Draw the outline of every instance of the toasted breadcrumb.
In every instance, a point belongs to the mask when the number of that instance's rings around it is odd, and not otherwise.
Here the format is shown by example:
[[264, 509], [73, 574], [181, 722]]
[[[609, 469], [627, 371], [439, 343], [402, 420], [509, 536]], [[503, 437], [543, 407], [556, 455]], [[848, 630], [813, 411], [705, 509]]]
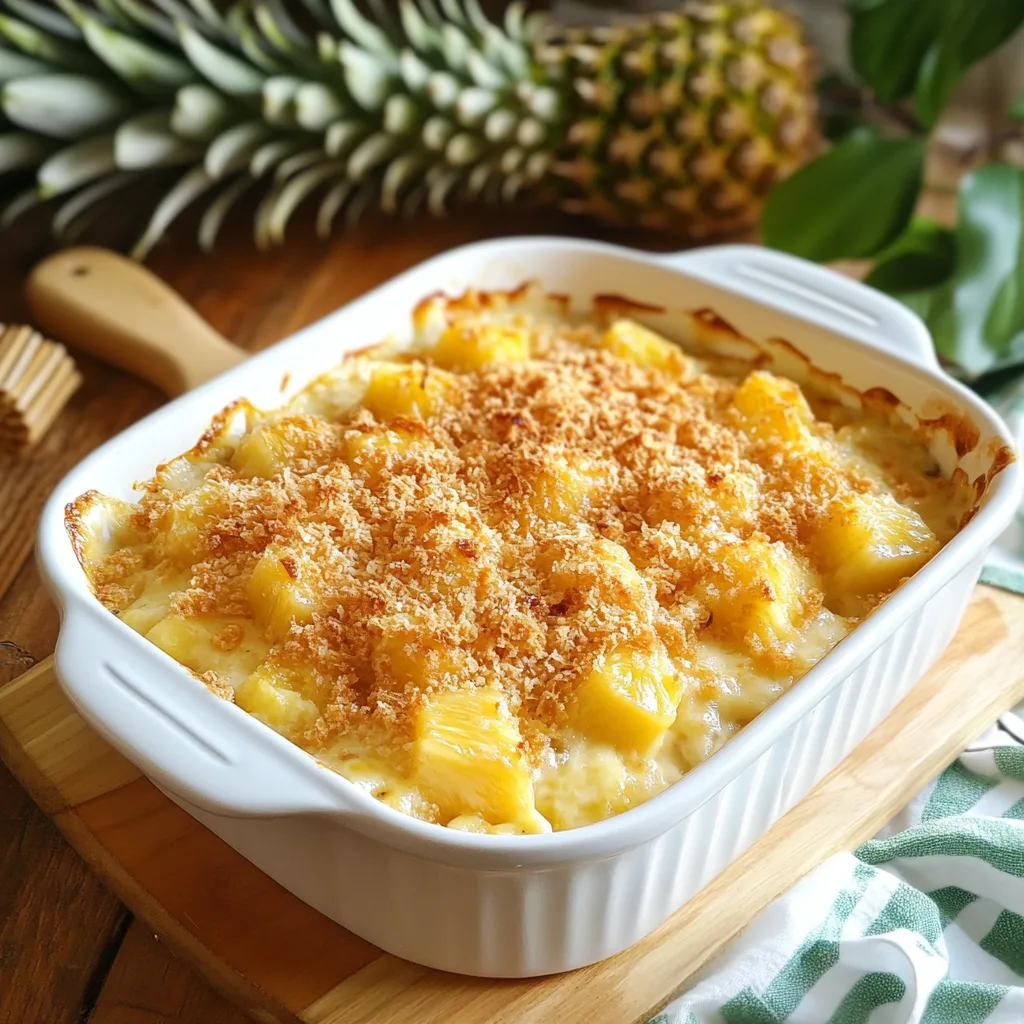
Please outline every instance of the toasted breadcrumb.
[[[819, 417], [799, 445], [780, 435], [753, 437], [738, 419], [733, 401], [740, 379], [707, 371], [685, 376], [643, 368], [597, 347], [595, 327], [525, 321], [532, 358], [462, 372], [427, 420], [399, 415], [384, 423], [358, 405], [338, 415], [302, 412], [250, 413], [248, 438], [264, 431], [284, 461], [273, 473], [257, 475], [241, 457], [239, 442], [218, 442], [216, 430], [191, 457], [202, 470], [185, 489], [177, 462], [161, 468], [132, 513], [125, 545], [87, 567], [99, 599], [117, 612], [138, 598], [147, 580], [183, 577], [186, 583], [169, 598], [172, 613], [183, 618], [257, 619], [249, 583], [258, 559], [272, 545], [289, 580], [301, 581], [313, 596], [313, 611], [280, 636], [265, 630], [269, 665], [313, 672], [304, 694], [315, 703], [318, 715], [301, 740], [308, 749], [323, 749], [339, 737], [367, 729], [399, 748], [411, 739], [415, 712], [433, 693], [465, 687], [497, 686], [520, 721], [523, 752], [537, 765], [558, 748], [584, 668], [620, 644], [642, 650], [662, 645], [681, 672], [693, 669], [701, 640], [725, 625], [708, 607], [724, 571], [720, 553], [740, 542], [781, 543], [809, 573], [800, 606], [805, 618], [823, 609], [824, 595], [816, 584], [813, 538], [838, 498], [880, 486], [840, 450], [834, 425]], [[787, 678], [794, 673], [793, 647], [750, 632], [738, 642], [766, 675]], [[898, 499], [951, 486], [927, 473], [900, 472], [887, 481]], [[642, 582], [638, 585], [602, 553], [601, 538], [621, 546]], [[229, 624], [216, 635], [215, 646], [228, 653], [243, 644], [243, 628]], [[200, 676], [216, 694], [229, 699], [233, 690], [216, 671]], [[374, 357], [372, 350], [348, 361], [353, 374]], [[585, 478], [575, 499], [573, 473]], [[422, 352], [425, 380], [432, 361]], [[766, 579], [762, 596], [774, 597]]]

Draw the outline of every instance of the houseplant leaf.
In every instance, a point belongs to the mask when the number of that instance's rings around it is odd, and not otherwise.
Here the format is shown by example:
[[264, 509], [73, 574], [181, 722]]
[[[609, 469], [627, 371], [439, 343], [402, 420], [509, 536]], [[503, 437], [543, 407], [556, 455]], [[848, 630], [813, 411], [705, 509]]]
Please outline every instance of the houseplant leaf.
[[765, 244], [819, 262], [845, 258], [863, 258], [875, 255], [899, 238], [910, 221], [922, 182], [925, 139], [917, 138], [893, 140], [876, 138], [857, 132], [777, 186], [769, 196], [762, 223]]
[[947, 0], [942, 30], [923, 60], [915, 92], [915, 107], [919, 118], [928, 128], [935, 123], [967, 70], [1012, 36], [1024, 22], [1024, 4], [1019, 0]]
[[899, 238], [879, 255], [872, 270], [864, 280], [868, 284], [890, 294], [916, 293], [947, 281], [953, 273], [956, 265], [956, 243], [953, 231], [925, 218], [916, 218]]
[[849, 43], [851, 64], [863, 81], [872, 88], [877, 99], [883, 102], [890, 102], [910, 95], [913, 91], [923, 59], [942, 29], [946, 0], [854, 0], [848, 4], [851, 18]]
[[960, 187], [960, 217], [957, 229], [957, 268], [953, 281], [953, 308], [956, 330], [948, 337], [935, 339], [938, 350], [948, 360], [960, 368], [965, 377], [974, 378], [993, 370], [1024, 361], [1024, 321], [1020, 320], [1021, 306], [1019, 277], [1024, 273], [1022, 227], [1024, 215], [1024, 170], [1005, 164], [989, 164], [967, 176]]

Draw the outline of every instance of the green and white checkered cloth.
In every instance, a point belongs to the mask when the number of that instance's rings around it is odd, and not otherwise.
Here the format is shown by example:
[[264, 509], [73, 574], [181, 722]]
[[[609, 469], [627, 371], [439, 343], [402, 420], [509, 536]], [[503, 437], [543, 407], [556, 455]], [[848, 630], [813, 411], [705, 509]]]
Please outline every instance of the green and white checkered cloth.
[[[657, 1024], [1024, 1024], [1024, 708], [1023, 704], [987, 732], [877, 836], [854, 852], [832, 857], [764, 911], [690, 983], [688, 990], [650, 1023]], [[1024, 594], [1024, 511], [1001, 540], [983, 574], [983, 581]], [[990, 396], [1020, 437], [1024, 436], [1024, 383], [1022, 379], [1001, 395]]]

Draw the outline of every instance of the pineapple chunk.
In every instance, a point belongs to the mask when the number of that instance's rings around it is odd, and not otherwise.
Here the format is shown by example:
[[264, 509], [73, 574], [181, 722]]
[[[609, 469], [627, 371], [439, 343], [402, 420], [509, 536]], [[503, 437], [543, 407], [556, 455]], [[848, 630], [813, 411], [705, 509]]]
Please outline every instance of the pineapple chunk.
[[678, 346], [659, 334], [630, 319], [622, 319], [614, 322], [601, 338], [600, 347], [642, 368], [656, 370], [684, 378], [691, 376], [692, 363]]
[[813, 414], [799, 386], [791, 381], [757, 370], [746, 378], [734, 394], [734, 405], [742, 427], [752, 437], [759, 440], [781, 439], [786, 442], [798, 442], [810, 439], [809, 427], [814, 423]]
[[400, 423], [390, 427], [374, 427], [362, 430], [352, 429], [343, 436], [342, 445], [345, 460], [353, 470], [364, 472], [369, 482], [375, 485], [382, 481], [392, 460], [407, 455], [420, 439], [414, 432], [415, 423], [406, 425]]
[[169, 613], [172, 597], [175, 593], [187, 589], [190, 580], [186, 577], [160, 578], [151, 570], [146, 575], [146, 580], [140, 595], [119, 613], [119, 618], [137, 632], [144, 635]]
[[625, 547], [601, 537], [595, 541], [595, 553], [599, 561], [609, 574], [630, 591], [645, 592], [646, 588], [642, 577], [634, 565]]
[[683, 695], [683, 682], [664, 648], [659, 645], [646, 651], [621, 644], [598, 660], [579, 682], [575, 696], [574, 724], [581, 733], [591, 739], [608, 743], [623, 753], [650, 754], [674, 720], [677, 707]]
[[694, 478], [682, 474], [657, 483], [646, 501], [646, 520], [655, 525], [665, 522], [674, 522], [679, 526], [684, 536], [698, 537], [706, 531], [710, 523], [716, 520], [727, 531], [742, 531], [751, 527], [754, 521], [759, 500], [758, 483], [752, 475], [739, 469], [731, 469], [725, 472], [706, 472]]
[[[336, 423], [360, 405], [366, 387], [365, 376], [358, 371], [361, 365], [359, 357], [345, 359], [341, 364], [320, 375], [296, 393], [282, 409], [292, 415], [309, 417], [321, 423]], [[372, 355], [372, 348], [366, 355]]]
[[[442, 597], [466, 598], [470, 593], [474, 593], [482, 578], [495, 542], [492, 532], [481, 523], [454, 521], [430, 529], [421, 534], [420, 541], [423, 551], [437, 567], [443, 567], [443, 576], [438, 578], [438, 591]], [[472, 515], [472, 511], [468, 509], [467, 519]]]
[[803, 597], [813, 584], [810, 573], [784, 544], [755, 539], [741, 544], [730, 545], [718, 556], [716, 569], [705, 583], [702, 596], [712, 613], [714, 633], [728, 637], [753, 649], [753, 654], [768, 651], [796, 640], [803, 615]]
[[455, 371], [466, 372], [476, 370], [490, 363], [526, 361], [529, 357], [529, 338], [524, 330], [510, 326], [491, 324], [471, 326], [457, 323], [448, 327], [441, 335], [432, 353], [434, 361], [439, 365]]
[[254, 428], [241, 439], [232, 459], [232, 465], [245, 476], [269, 479], [279, 475], [288, 465], [292, 452], [284, 433], [281, 429], [275, 429], [276, 424], [266, 424]]
[[215, 511], [218, 502], [221, 498], [214, 487], [207, 485], [176, 495], [162, 517], [157, 538], [157, 544], [160, 554], [180, 566], [190, 567], [205, 557], [207, 545], [206, 528]]
[[309, 570], [305, 560], [272, 544], [266, 549], [257, 562], [247, 586], [247, 594], [257, 622], [275, 640], [280, 641], [288, 635], [293, 622], [306, 623], [311, 620], [316, 605], [315, 596], [309, 580]]
[[455, 377], [444, 371], [417, 363], [406, 364], [389, 362], [380, 364], [374, 370], [363, 403], [378, 419], [384, 421], [399, 416], [425, 419], [435, 414], [440, 406], [449, 398], [457, 385]]
[[181, 664], [197, 673], [214, 672], [234, 687], [240, 685], [266, 657], [268, 648], [254, 633], [251, 622], [222, 618], [187, 619], [171, 614], [161, 620], [146, 633], [146, 638]]
[[250, 675], [235, 691], [235, 703], [282, 735], [290, 738], [298, 735], [310, 728], [316, 720], [318, 713], [316, 704], [291, 687], [290, 673], [286, 670], [263, 665]]
[[567, 524], [573, 522], [587, 507], [589, 499], [600, 485], [601, 477], [596, 467], [584, 463], [574, 464], [562, 457], [548, 463], [530, 482], [530, 505], [536, 515], [547, 521]]
[[567, 548], [554, 544], [546, 548], [537, 559], [537, 569], [547, 576], [551, 590], [557, 593], [594, 586], [606, 588], [617, 583], [639, 601], [646, 597], [647, 589], [643, 579], [623, 546], [598, 536]]
[[887, 494], [851, 494], [838, 499], [831, 507], [827, 518], [812, 540], [813, 550], [828, 579], [827, 598], [830, 607], [841, 614], [856, 614], [862, 611], [863, 598], [883, 596], [894, 590], [903, 579], [916, 573], [939, 549], [940, 545], [935, 535], [919, 515]]
[[709, 494], [718, 519], [726, 530], [739, 530], [750, 526], [755, 518], [760, 496], [757, 480], [750, 474], [737, 470], [725, 474], [724, 478], [714, 482], [717, 478], [713, 476], [708, 476]]
[[424, 795], [439, 807], [439, 819], [443, 824], [461, 815], [476, 814], [492, 825], [514, 822], [527, 822], [536, 819], [532, 778], [519, 747], [520, 739], [518, 724], [500, 693], [484, 689], [445, 692], [434, 698], [417, 716], [413, 755], [416, 779]]
[[232, 466], [244, 476], [271, 479], [277, 476], [317, 449], [329, 447], [333, 442], [333, 436], [328, 425], [316, 417], [295, 415], [283, 417], [257, 425], [240, 439], [231, 461]]
[[464, 660], [463, 651], [454, 645], [446, 645], [430, 634], [427, 629], [415, 622], [408, 624], [389, 624], [375, 644], [373, 658], [376, 679], [388, 685], [425, 690], [440, 677], [458, 675]]

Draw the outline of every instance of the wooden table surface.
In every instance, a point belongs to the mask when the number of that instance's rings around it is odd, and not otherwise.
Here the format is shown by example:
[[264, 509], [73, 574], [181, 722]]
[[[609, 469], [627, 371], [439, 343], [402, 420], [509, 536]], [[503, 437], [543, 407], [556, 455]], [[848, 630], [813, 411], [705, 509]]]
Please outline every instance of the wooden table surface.
[[[0, 763], [0, 1022], [15, 1024], [242, 1024], [243, 1016], [169, 954], [92, 875]], [[252, 352], [283, 338], [413, 264], [454, 245], [489, 236], [528, 233], [587, 233], [587, 225], [538, 213], [499, 216], [469, 213], [441, 221], [370, 221], [327, 244], [316, 240], [305, 224], [297, 224], [284, 247], [267, 255], [255, 253], [245, 223], [240, 222], [211, 256], [197, 253], [186, 225], [153, 254], [149, 265], [192, 303], [224, 336]], [[39, 659], [52, 652], [59, 625], [31, 558], [24, 558], [39, 510], [55, 481], [86, 453], [163, 402], [161, 394], [139, 380], [83, 357], [84, 384], [38, 449], [18, 459], [0, 457], [0, 640], [12, 640]], [[39, 224], [0, 236], [0, 321], [26, 321], [21, 292], [25, 274], [51, 245]], [[670, 238], [631, 235], [628, 241], [654, 248], [678, 248]], [[107, 242], [114, 245], [127, 237], [127, 226], [108, 225]], [[600, 237], [626, 242], [605, 232]]]

